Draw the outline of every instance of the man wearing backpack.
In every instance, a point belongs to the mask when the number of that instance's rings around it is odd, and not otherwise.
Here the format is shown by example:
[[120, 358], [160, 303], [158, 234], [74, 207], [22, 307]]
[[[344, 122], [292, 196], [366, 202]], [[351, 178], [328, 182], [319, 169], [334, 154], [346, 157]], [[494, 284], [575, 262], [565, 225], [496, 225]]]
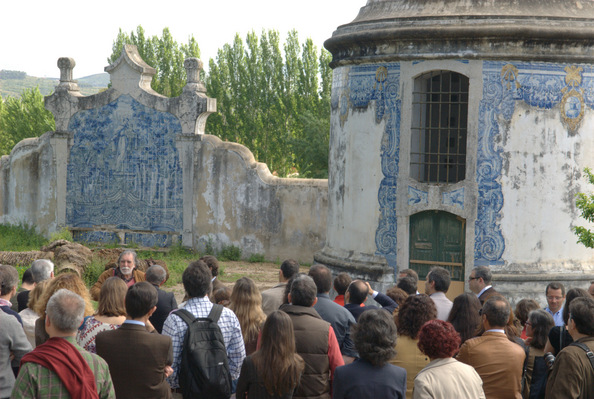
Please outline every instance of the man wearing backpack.
[[552, 372], [548, 378], [546, 390], [546, 398], [570, 398], [589, 399], [594, 398], [594, 353], [591, 353], [594, 349], [594, 299], [583, 297], [572, 300], [569, 308], [570, 314], [567, 328], [574, 342], [561, 350], [555, 360]]
[[[163, 327], [163, 334], [171, 337], [173, 344], [173, 373], [168, 379], [173, 391], [173, 398], [188, 398], [200, 393], [200, 397], [223, 398], [230, 394], [230, 380], [236, 380], [239, 376], [242, 363], [245, 357], [245, 350], [239, 321], [232, 311], [219, 305], [213, 305], [208, 296], [211, 290], [211, 274], [206, 264], [202, 261], [195, 261], [188, 266], [182, 276], [182, 281], [189, 299], [183, 308], [198, 320], [190, 321], [187, 314], [182, 315], [179, 310], [171, 313], [166, 320]], [[219, 370], [223, 378], [209, 378], [204, 375], [200, 375], [200, 364], [211, 366]], [[222, 335], [228, 363], [223, 362], [217, 350], [217, 337]], [[188, 330], [188, 320], [191, 325], [188, 337], [199, 350], [194, 353], [184, 347], [184, 339]], [[220, 331], [206, 320], [208, 317], [215, 319]]]

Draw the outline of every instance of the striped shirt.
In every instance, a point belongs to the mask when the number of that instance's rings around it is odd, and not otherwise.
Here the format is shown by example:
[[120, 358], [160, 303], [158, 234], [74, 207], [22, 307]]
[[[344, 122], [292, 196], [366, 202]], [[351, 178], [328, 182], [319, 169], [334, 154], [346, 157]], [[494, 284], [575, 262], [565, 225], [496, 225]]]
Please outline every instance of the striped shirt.
[[[218, 324], [221, 330], [228, 356], [230, 373], [233, 380], [236, 380], [239, 376], [242, 364], [245, 357], [245, 349], [240, 324], [235, 314], [229, 308], [224, 308], [219, 319]], [[169, 315], [164, 324], [162, 334], [171, 337], [173, 344], [173, 374], [167, 379], [172, 388], [179, 388], [178, 378], [178, 374], [180, 367], [184, 337], [188, 327], [184, 320], [182, 319], [173, 312]], [[211, 310], [213, 305], [207, 296], [200, 298], [190, 298], [183, 307], [196, 317], [204, 318], [207, 317]]]

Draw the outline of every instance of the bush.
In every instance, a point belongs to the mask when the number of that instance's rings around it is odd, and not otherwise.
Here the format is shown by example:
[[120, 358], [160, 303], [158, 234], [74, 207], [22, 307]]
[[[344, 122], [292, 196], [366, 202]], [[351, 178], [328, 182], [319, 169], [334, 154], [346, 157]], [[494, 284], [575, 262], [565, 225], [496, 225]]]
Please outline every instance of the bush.
[[231, 246], [226, 246], [222, 247], [217, 257], [219, 259], [217, 260], [228, 261], [237, 261], [241, 260], [241, 256], [242, 252], [241, 248], [237, 247], [233, 245], [229, 245]]
[[94, 257], [91, 262], [87, 267], [84, 272], [82, 277], [85, 284], [90, 289], [97, 281], [99, 277], [105, 270], [105, 265], [108, 263], [98, 258]]
[[68, 228], [64, 228], [59, 231], [55, 232], [50, 235], [50, 242], [53, 242], [62, 239], [72, 242], [73, 242], [73, 236], [69, 229]]
[[265, 256], [262, 254], [253, 254], [248, 258], [248, 262], [253, 263], [261, 263], [265, 262]]

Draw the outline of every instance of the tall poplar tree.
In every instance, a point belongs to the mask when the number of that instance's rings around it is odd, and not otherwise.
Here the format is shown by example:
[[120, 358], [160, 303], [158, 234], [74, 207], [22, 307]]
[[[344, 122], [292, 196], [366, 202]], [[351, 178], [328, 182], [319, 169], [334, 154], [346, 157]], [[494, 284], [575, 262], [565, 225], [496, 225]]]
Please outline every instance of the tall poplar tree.
[[265, 162], [271, 170], [282, 177], [297, 172], [304, 177], [327, 177], [330, 107], [331, 70], [328, 66], [330, 55], [324, 49], [319, 53], [310, 38], [303, 45], [299, 43], [297, 32], [291, 30], [281, 52], [278, 31], [264, 31], [259, 38], [252, 32], [247, 35], [245, 44], [237, 34], [232, 45], [227, 44], [218, 52], [216, 61], [211, 59], [206, 84], [209, 96], [217, 99], [217, 114], [210, 116], [207, 123], [207, 132], [227, 140], [244, 144], [251, 150], [258, 161]]

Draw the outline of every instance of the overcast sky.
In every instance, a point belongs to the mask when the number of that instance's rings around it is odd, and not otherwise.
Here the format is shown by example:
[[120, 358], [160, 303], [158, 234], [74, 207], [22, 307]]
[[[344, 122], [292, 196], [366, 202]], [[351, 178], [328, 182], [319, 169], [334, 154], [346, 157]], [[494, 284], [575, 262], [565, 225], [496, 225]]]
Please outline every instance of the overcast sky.
[[59, 77], [58, 57], [70, 57], [75, 59], [74, 79], [103, 72], [114, 40], [120, 28], [129, 33], [141, 24], [148, 36], [161, 35], [163, 28], [168, 27], [177, 43], [186, 43], [191, 34], [195, 37], [201, 50], [201, 57], [205, 65], [225, 43], [231, 43], [237, 32], [245, 42], [245, 35], [253, 29], [259, 37], [262, 29], [278, 30], [282, 41], [289, 29], [297, 30], [301, 44], [310, 37], [319, 49], [338, 26], [351, 22], [365, 4], [367, 0], [215, 0], [211, 1], [171, 0], [160, 1], [106, 0], [91, 3], [71, 0], [5, 0], [0, 7], [3, 21], [0, 32], [0, 69], [25, 71], [29, 76], [46, 77]]

